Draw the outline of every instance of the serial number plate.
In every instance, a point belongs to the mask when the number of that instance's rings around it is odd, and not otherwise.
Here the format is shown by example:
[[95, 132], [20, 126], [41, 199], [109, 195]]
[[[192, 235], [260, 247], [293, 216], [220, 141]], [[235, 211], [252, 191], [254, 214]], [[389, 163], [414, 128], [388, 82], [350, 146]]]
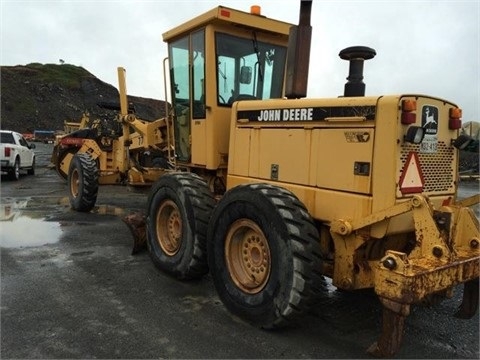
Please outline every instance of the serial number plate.
[[435, 137], [425, 136], [425, 137], [420, 145], [420, 152], [423, 153], [436, 153], [437, 151], [438, 141], [437, 137]]

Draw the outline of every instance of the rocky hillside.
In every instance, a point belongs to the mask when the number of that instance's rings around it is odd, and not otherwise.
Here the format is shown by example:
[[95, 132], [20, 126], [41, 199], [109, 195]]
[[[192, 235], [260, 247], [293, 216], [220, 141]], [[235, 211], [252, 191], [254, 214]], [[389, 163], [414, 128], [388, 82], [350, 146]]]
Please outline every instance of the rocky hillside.
[[[64, 121], [80, 121], [84, 112], [88, 112], [91, 119], [102, 118], [112, 118], [119, 112], [105, 107], [105, 105], [118, 105], [119, 97], [117, 88], [100, 80], [83, 68], [68, 64], [46, 64], [32, 63], [25, 66], [1, 66], [1, 117], [0, 128], [14, 130], [23, 133], [31, 133], [35, 130], [64, 130]], [[133, 104], [138, 118], [146, 120], [154, 120], [165, 116], [165, 105], [163, 101], [133, 96], [129, 96], [129, 103]], [[479, 174], [479, 160], [478, 153], [469, 153], [461, 151], [460, 172], [467, 174]], [[470, 124], [464, 131], [478, 139], [480, 131], [475, 121], [473, 128]]]
[[[25, 66], [1, 66], [1, 128], [17, 131], [23, 133], [30, 133], [36, 130], [63, 130], [65, 121], [80, 121], [83, 113], [88, 112], [92, 118], [108, 116], [113, 116], [118, 112], [101, 106], [106, 104], [118, 106], [119, 100], [118, 90], [113, 86], [102, 81], [83, 68], [67, 64], [46, 64], [32, 63]], [[128, 96], [129, 103], [134, 103], [136, 116], [145, 120], [153, 120], [163, 117], [165, 110], [163, 101], [132, 96]]]

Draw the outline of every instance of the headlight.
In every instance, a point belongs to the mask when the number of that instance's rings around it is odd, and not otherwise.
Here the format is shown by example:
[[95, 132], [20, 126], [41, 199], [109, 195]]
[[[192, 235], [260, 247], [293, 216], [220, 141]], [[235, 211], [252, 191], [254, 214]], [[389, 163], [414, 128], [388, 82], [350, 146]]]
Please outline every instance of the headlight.
[[420, 144], [423, 140], [425, 133], [425, 129], [421, 127], [417, 126], [410, 126], [407, 130], [407, 132], [403, 139], [406, 141], [415, 144]]

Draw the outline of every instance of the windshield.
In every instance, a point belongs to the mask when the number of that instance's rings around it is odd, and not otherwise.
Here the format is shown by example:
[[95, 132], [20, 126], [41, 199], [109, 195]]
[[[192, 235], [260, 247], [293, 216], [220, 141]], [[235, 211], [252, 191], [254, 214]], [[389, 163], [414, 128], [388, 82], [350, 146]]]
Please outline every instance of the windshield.
[[286, 51], [285, 47], [257, 41], [255, 32], [250, 39], [238, 37], [217, 32], [216, 36], [217, 76], [217, 92], [219, 105], [231, 106], [234, 101], [249, 99], [259, 99], [282, 98]]

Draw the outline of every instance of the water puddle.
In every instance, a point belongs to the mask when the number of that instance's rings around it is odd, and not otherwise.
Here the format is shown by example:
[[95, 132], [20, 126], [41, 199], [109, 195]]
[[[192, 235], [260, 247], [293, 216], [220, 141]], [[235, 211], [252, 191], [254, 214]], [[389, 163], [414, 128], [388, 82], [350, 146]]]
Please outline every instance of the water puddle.
[[126, 214], [125, 210], [121, 208], [113, 206], [105, 205], [96, 205], [92, 211], [92, 213], [95, 213], [103, 215], [109, 215], [122, 216]]
[[58, 242], [62, 233], [62, 231], [59, 223], [46, 221], [44, 217], [34, 216], [38, 214], [33, 214], [26, 211], [30, 198], [24, 199], [16, 199], [9, 202], [0, 204], [0, 246], [7, 248], [35, 247]]
[[[126, 210], [122, 208], [114, 206], [108, 205], [96, 205], [91, 211], [91, 213], [95, 214], [106, 215], [122, 216], [126, 215]], [[66, 208], [70, 208], [70, 201], [68, 197], [63, 197], [58, 200], [58, 205], [60, 205]]]
[[[2, 203], [0, 203], [0, 246], [6, 248], [35, 247], [58, 242], [65, 226], [78, 225], [92, 225], [88, 222], [85, 223], [64, 221], [58, 222], [49, 220], [53, 211], [45, 211], [45, 207], [55, 207], [54, 212], [63, 211], [70, 208], [68, 197], [58, 199], [32, 198], [15, 198], [2, 198]], [[105, 205], [98, 205], [91, 211], [93, 214], [108, 215], [123, 217], [126, 213], [125, 209], [113, 206]]]

